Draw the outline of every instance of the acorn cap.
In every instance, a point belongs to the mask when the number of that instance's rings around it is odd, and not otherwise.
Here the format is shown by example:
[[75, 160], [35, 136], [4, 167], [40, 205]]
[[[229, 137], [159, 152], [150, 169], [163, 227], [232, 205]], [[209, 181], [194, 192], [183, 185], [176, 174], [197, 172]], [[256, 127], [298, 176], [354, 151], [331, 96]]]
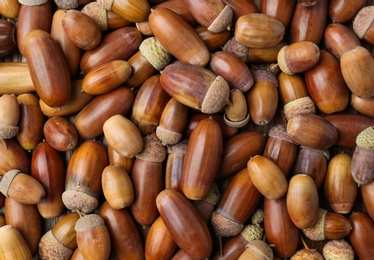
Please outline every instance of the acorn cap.
[[222, 77], [218, 75], [210, 86], [202, 103], [201, 112], [207, 114], [211, 114], [219, 112], [222, 110], [224, 106], [228, 103], [230, 95], [230, 90], [229, 85], [226, 80]]
[[87, 4], [82, 8], [81, 12], [84, 13], [90, 17], [95, 21], [96, 21], [100, 28], [101, 32], [104, 32], [108, 30], [108, 19], [107, 12], [103, 6], [96, 2], [91, 2]]
[[293, 75], [294, 73], [289, 68], [287, 64], [285, 53], [285, 49], [289, 46], [287, 45], [285, 45], [279, 50], [277, 58], [278, 64], [279, 67], [281, 71], [289, 75]]
[[79, 7], [79, 1], [77, 0], [54, 0], [55, 4], [57, 5], [59, 9], [69, 10], [71, 9], [75, 9]]
[[294, 116], [300, 114], [310, 113], [311, 114], [315, 114], [316, 110], [315, 104], [313, 100], [309, 97], [311, 96], [307, 96], [305, 97], [299, 98], [288, 103], [284, 105], [284, 113], [287, 120], [288, 120]]
[[23, 5], [30, 6], [36, 6], [41, 5], [49, 1], [47, 0], [18, 0], [19, 3]]
[[170, 154], [185, 154], [186, 152], [187, 147], [188, 143], [188, 139], [184, 139], [173, 145], [168, 145], [167, 148], [167, 153]]
[[278, 80], [276, 76], [271, 72], [266, 70], [260, 69], [256, 69], [258, 70], [252, 70], [252, 72], [254, 79], [255, 82], [270, 82], [274, 84], [276, 86], [278, 86]]
[[162, 144], [161, 140], [155, 135], [157, 134], [153, 132], [143, 138], [143, 142], [144, 144], [141, 152], [134, 156], [137, 158], [140, 159], [147, 161], [158, 162], [163, 162], [166, 157], [166, 149]]
[[236, 41], [235, 37], [233, 37], [229, 39], [222, 48], [222, 50], [233, 54], [235, 55], [241, 60], [245, 63], [247, 62], [247, 57], [249, 49], [250, 48]]
[[78, 219], [75, 225], [75, 228], [76, 232], [82, 232], [90, 229], [95, 227], [105, 225], [104, 219], [99, 215], [97, 214], [87, 214], [89, 215], [85, 215]]
[[366, 6], [362, 8], [361, 8], [359, 12], [356, 15], [353, 20], [353, 30], [358, 37], [358, 38], [363, 39], [374, 20], [374, 6]]
[[251, 240], [247, 242], [246, 248], [250, 248], [256, 251], [264, 256], [264, 259], [268, 260], [272, 260], [274, 258], [273, 251], [269, 245], [262, 240]]
[[360, 147], [369, 150], [374, 150], [374, 126], [372, 126], [365, 129], [358, 134], [356, 138], [356, 145]]
[[17, 135], [19, 131], [19, 127], [18, 126], [0, 125], [0, 139], [11, 139], [11, 138], [16, 136]]
[[295, 253], [290, 259], [291, 260], [306, 260], [304, 259], [312, 260], [324, 260], [323, 256], [316, 250], [304, 248], [305, 249], [301, 249], [296, 252]]
[[321, 241], [325, 239], [324, 231], [324, 227], [325, 219], [327, 212], [327, 210], [320, 208], [318, 212], [318, 216], [316, 221], [314, 225], [313, 226], [308, 228], [302, 229], [302, 232], [310, 239], [314, 241]]
[[229, 237], [238, 235], [243, 229], [245, 225], [230, 220], [215, 211], [212, 214], [211, 222], [214, 229], [217, 235], [225, 237]]
[[213, 183], [209, 191], [205, 197], [202, 200], [212, 205], [217, 205], [217, 203], [220, 197], [220, 194], [218, 186], [216, 183]]
[[8, 193], [10, 186], [13, 180], [20, 171], [15, 169], [13, 170], [11, 170], [5, 173], [0, 180], [0, 191], [3, 195], [7, 197], [9, 196]]
[[225, 123], [229, 126], [235, 128], [239, 128], [243, 127], [248, 124], [248, 123], [250, 119], [250, 117], [249, 112], [246, 117], [242, 120], [238, 121], [231, 121], [231, 120], [227, 118], [226, 114], [224, 114], [223, 118]]
[[254, 224], [261, 224], [264, 220], [264, 213], [262, 209], [258, 209], [252, 214], [251, 219], [251, 223]]
[[182, 134], [165, 128], [159, 125], [156, 129], [156, 133], [157, 137], [161, 140], [163, 146], [169, 145], [172, 145], [178, 143], [182, 137]]
[[348, 242], [343, 239], [339, 239], [341, 240], [332, 240], [326, 243], [323, 248], [322, 251], [323, 257], [327, 260], [353, 260], [355, 259], [355, 255], [354, 251], [352, 247]]
[[272, 127], [269, 132], [269, 136], [274, 138], [278, 138], [282, 140], [287, 141], [292, 143], [297, 144], [292, 138], [290, 138], [287, 132], [287, 126], [283, 124], [277, 124]]
[[70, 259], [72, 255], [75, 251], [65, 246], [57, 240], [50, 230], [48, 232], [43, 235], [39, 243], [39, 250], [38, 252], [41, 259], [55, 259], [66, 260]]
[[222, 10], [220, 13], [214, 20], [207, 28], [208, 31], [215, 33], [219, 33], [225, 31], [231, 25], [233, 18], [233, 12], [230, 6], [228, 5], [226, 5]]
[[82, 192], [73, 190], [67, 190], [69, 191], [64, 191], [62, 195], [62, 199], [65, 206], [69, 209], [73, 211], [79, 211], [77, 212], [87, 213], [91, 212], [97, 208], [98, 206], [98, 200], [94, 197]]
[[169, 63], [171, 59], [171, 55], [169, 51], [154, 37], [150, 37], [144, 40], [143, 40], [139, 47], [139, 49], [143, 55], [153, 67], [157, 70], [161, 70], [166, 67]]
[[112, 10], [112, 7], [114, 0], [97, 0], [96, 2], [102, 6], [103, 6], [104, 9], [108, 11]]
[[246, 225], [242, 231], [241, 230], [240, 235], [244, 237], [247, 240], [245, 241], [256, 240], [260, 240], [263, 238], [263, 234], [264, 230], [263, 229], [260, 225], [256, 224], [249, 224], [251, 225]]

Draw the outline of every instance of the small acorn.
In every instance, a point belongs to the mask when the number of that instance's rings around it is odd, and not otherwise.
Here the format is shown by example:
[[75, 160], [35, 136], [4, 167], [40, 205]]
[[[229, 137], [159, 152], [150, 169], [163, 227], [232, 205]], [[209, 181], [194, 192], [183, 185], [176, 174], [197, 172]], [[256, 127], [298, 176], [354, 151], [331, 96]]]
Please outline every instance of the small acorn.
[[76, 130], [74, 125], [63, 117], [57, 116], [48, 119], [44, 124], [43, 133], [47, 143], [55, 149], [59, 151], [67, 151], [71, 150], [75, 148], [78, 142], [78, 134]]
[[325, 260], [354, 260], [355, 258], [355, 253], [352, 247], [346, 240], [342, 239], [336, 240], [338, 239], [329, 241], [323, 246], [322, 253]]
[[9, 139], [17, 135], [19, 130], [18, 124], [19, 122], [20, 113], [19, 104], [16, 96], [14, 95], [9, 94], [5, 94], [0, 97], [0, 139]]

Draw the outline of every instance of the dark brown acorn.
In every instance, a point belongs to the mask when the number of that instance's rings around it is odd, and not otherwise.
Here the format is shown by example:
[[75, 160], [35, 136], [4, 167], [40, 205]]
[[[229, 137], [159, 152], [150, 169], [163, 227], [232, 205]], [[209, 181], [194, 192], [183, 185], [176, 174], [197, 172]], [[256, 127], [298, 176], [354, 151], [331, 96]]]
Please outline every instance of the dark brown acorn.
[[74, 125], [69, 121], [63, 117], [57, 116], [48, 119], [45, 123], [43, 129], [43, 133], [47, 143], [55, 149], [62, 152], [71, 150], [75, 148], [78, 142], [78, 134], [76, 130]]
[[7, 172], [11, 170], [18, 169], [22, 172], [26, 173], [30, 173], [30, 169], [31, 161], [29, 156], [26, 152], [21, 146], [15, 139], [7, 139], [0, 142], [0, 176], [3, 176]]
[[345, 0], [341, 1], [342, 0], [331, 0], [329, 4], [329, 15], [332, 21], [336, 24], [338, 23], [343, 24], [353, 19], [355, 16], [359, 11], [359, 10], [365, 6], [366, 2], [365, 0], [361, 0], [355, 1], [351, 3], [350, 2]]
[[350, 215], [349, 219], [352, 225], [352, 230], [348, 237], [349, 241], [353, 248], [359, 259], [370, 259], [374, 253], [374, 223], [367, 214], [360, 212], [355, 212]]
[[287, 28], [291, 21], [291, 20], [295, 7], [297, 1], [295, 0], [288, 1], [274, 0], [263, 0], [265, 1], [261, 1], [261, 7], [260, 5], [261, 12], [271, 16], [275, 17], [282, 22], [285, 28]]
[[14, 53], [17, 47], [16, 36], [16, 26], [10, 21], [2, 19], [0, 22], [0, 30], [1, 42], [0, 40], [1, 45], [0, 52], [0, 57], [3, 57], [8, 55]]

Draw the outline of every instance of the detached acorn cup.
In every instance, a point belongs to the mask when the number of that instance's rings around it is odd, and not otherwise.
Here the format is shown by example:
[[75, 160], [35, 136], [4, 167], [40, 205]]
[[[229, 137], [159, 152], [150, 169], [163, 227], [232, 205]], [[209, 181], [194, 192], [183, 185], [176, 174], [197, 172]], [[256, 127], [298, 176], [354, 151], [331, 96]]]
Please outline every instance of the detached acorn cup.
[[5, 94], [0, 97], [0, 139], [9, 139], [17, 135], [19, 130], [18, 123], [20, 114], [19, 105], [16, 95]]

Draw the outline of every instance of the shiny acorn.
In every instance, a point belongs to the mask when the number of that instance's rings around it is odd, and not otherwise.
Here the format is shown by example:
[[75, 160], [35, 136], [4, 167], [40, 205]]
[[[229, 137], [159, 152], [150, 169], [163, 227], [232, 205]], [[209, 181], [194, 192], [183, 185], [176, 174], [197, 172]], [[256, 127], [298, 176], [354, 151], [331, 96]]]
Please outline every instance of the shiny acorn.
[[20, 232], [14, 227], [10, 225], [5, 225], [0, 228], [0, 254], [4, 256], [4, 259], [32, 259], [32, 255], [28, 246], [25, 240]]

